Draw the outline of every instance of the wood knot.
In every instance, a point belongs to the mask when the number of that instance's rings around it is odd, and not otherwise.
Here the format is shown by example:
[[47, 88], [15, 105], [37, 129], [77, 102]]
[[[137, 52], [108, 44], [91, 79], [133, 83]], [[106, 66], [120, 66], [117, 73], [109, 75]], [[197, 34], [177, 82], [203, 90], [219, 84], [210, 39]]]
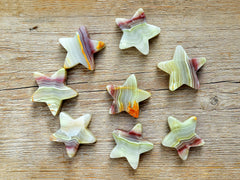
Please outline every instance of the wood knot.
[[32, 31], [37, 29], [38, 27], [39, 26], [35, 26], [31, 28], [29, 28], [29, 31]]
[[217, 105], [219, 100], [218, 101], [218, 97], [216, 96], [212, 97], [210, 99], [210, 104], [215, 105]]

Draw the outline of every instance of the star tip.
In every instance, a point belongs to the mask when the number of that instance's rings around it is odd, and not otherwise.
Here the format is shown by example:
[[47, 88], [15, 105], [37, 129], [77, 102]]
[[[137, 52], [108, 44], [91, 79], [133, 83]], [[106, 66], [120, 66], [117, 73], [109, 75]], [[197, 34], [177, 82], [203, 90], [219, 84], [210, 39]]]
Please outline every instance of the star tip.
[[133, 129], [137, 129], [141, 131], [142, 131], [142, 124], [141, 123], [137, 123], [134, 127]]
[[177, 45], [176, 48], [183, 48], [182, 45]]
[[97, 47], [98, 50], [102, 50], [101, 49], [105, 48], [106, 45], [105, 44], [103, 41], [99, 41]]
[[111, 152], [109, 157], [112, 158], [116, 158], [116, 156], [114, 156], [113, 150], [112, 152]]
[[107, 92], [111, 95], [111, 85], [107, 85], [106, 88]]
[[179, 157], [184, 161], [188, 160], [187, 159], [187, 157]]
[[197, 117], [196, 116], [192, 116], [193, 120], [197, 121]]
[[64, 71], [65, 72], [66, 71], [64, 67], [61, 68], [57, 71]]
[[123, 18], [116, 18], [115, 21], [117, 26], [119, 26], [119, 25], [123, 20]]
[[110, 114], [114, 114], [110, 108], [109, 113]]
[[138, 164], [130, 164], [131, 168], [135, 170], [138, 168]]
[[106, 87], [107, 91], [109, 89], [111, 85], [107, 85]]
[[135, 74], [131, 74], [130, 77], [132, 77], [136, 79], [136, 78]]
[[86, 114], [84, 115], [87, 120], [91, 120], [92, 116], [91, 114]]
[[162, 62], [159, 62], [157, 65], [157, 66], [160, 70], [162, 66]]
[[165, 139], [163, 139], [161, 143], [162, 146], [167, 147], [168, 147], [165, 143]]
[[79, 94], [75, 89], [74, 92], [75, 90], [75, 95], [72, 97], [77, 97]]
[[119, 45], [119, 49], [124, 50], [122, 49], [127, 49], [125, 48], [121, 45]]
[[58, 112], [54, 111], [55, 110], [50, 110], [53, 116], [56, 116]]
[[63, 111], [59, 113], [59, 116], [63, 116], [68, 113], [65, 112]]
[[86, 26], [82, 25], [80, 25], [79, 30], [81, 28], [85, 28], [86, 30]]
[[56, 141], [56, 137], [53, 135], [52, 135], [49, 137], [50, 141]]
[[62, 67], [66, 70], [70, 68], [64, 64], [64, 67]]
[[137, 119], [138, 117], [139, 119], [139, 115], [133, 115], [133, 117]]
[[148, 43], [148, 47], [147, 45], [146, 49], [143, 50], [138, 48], [138, 46], [137, 45], [133, 46], [140, 52], [144, 55], [147, 56], [149, 53], [149, 41]]
[[205, 64], [207, 60], [205, 59], [207, 58], [203, 57], [201, 58], [202, 64]]
[[153, 149], [154, 148], [154, 144], [152, 143], [150, 143], [150, 145], [152, 148]]
[[76, 154], [71, 154], [67, 153], [68, 156], [71, 160], [75, 155]]
[[136, 10], [142, 13], [144, 12], [143, 8], [138, 8], [140, 9]]
[[62, 42], [63, 38], [60, 38], [59, 37], [58, 41], [62, 46]]

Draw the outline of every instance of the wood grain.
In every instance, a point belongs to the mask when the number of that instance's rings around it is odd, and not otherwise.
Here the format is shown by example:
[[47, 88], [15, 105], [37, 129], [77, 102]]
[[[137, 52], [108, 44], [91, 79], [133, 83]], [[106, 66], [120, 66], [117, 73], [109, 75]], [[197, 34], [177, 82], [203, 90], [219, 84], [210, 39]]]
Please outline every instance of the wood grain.
[[[7, 179], [151, 179], [239, 179], [240, 173], [240, 147], [239, 143], [240, 135], [240, 60], [240, 2], [235, 0], [186, 0], [172, 1], [168, 0], [108, 1], [104, 0], [86, 1], [63, 0], [59, 1], [47, 0], [37, 1], [31, 0], [17, 1], [0, 0], [0, 96], [0, 179]], [[59, 37], [72, 37], [80, 25], [86, 25], [92, 39], [100, 40], [106, 43], [107, 47], [95, 56], [96, 69], [93, 73], [80, 65], [68, 71], [68, 77], [67, 84], [79, 92], [79, 96], [63, 103], [62, 110], [69, 113], [75, 118], [86, 113], [93, 113], [93, 118], [89, 127], [98, 139], [97, 143], [92, 145], [82, 145], [74, 159], [68, 159], [63, 144], [50, 142], [48, 137], [59, 128], [59, 117], [53, 117], [45, 104], [31, 102], [30, 97], [37, 88], [32, 75], [36, 71], [50, 75], [63, 66], [66, 51], [58, 44]], [[172, 59], [175, 48], [178, 44], [182, 45], [190, 57], [207, 57], [207, 62], [198, 74], [201, 86], [200, 90], [196, 91], [184, 86], [172, 93], [168, 89], [168, 75], [155, 67], [158, 62]], [[118, 46], [122, 33], [120, 29], [115, 25], [115, 17], [121, 17], [130, 18], [140, 6], [144, 9], [148, 23], [161, 27], [161, 34], [150, 41], [150, 54], [146, 56], [142, 55], [135, 49], [120, 50]], [[141, 156], [139, 167], [136, 171], [132, 170], [125, 159], [110, 159], [109, 155], [115, 144], [112, 137], [111, 132], [116, 128], [129, 129], [138, 122], [142, 122], [143, 126], [144, 137], [153, 142], [155, 146], [153, 150]], [[161, 146], [161, 141], [168, 132], [167, 119], [171, 115], [183, 121], [193, 115], [198, 116], [197, 133], [207, 142], [202, 148], [192, 148], [188, 160], [182, 163], [175, 150]], [[105, 89], [106, 85], [111, 84], [121, 85], [132, 72], [136, 75], [139, 88], [152, 92], [152, 98], [140, 104], [140, 117], [135, 119], [125, 113], [111, 115], [107, 114], [112, 101]]]

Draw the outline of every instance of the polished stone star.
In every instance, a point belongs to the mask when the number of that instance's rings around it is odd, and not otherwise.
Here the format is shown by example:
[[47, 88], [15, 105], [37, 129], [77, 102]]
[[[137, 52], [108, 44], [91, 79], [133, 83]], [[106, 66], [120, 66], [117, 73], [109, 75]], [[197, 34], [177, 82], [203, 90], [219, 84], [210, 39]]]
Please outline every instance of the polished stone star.
[[75, 38], [60, 38], [59, 41], [62, 46], [66, 49], [67, 53], [67, 55], [65, 59], [64, 68], [67, 69], [71, 68], [79, 64], [80, 63], [81, 64], [90, 70], [94, 70], [95, 68], [94, 62], [94, 58], [93, 54], [99, 51], [105, 47], [105, 45], [102, 41], [90, 40], [89, 35], [85, 26], [81, 26], [78, 31], [74, 37]]
[[168, 118], [168, 122], [171, 132], [163, 139], [162, 144], [163, 146], [170, 147], [177, 149], [178, 153], [178, 154], [182, 160], [186, 160], [188, 156], [189, 150], [191, 147], [195, 147], [204, 145], [204, 142], [195, 132], [196, 125], [197, 119], [195, 116], [190, 117], [190, 118], [183, 122], [181, 122], [175, 118], [171, 116]]
[[74, 97], [78, 95], [76, 91], [69, 87], [64, 84], [66, 77], [66, 69], [62, 68], [59, 70], [54, 74], [50, 77], [47, 77], [46, 75], [36, 72], [34, 73], [34, 77], [39, 87], [36, 92], [32, 95], [32, 101], [35, 102], [45, 102], [48, 106], [52, 114], [55, 116], [59, 111], [63, 100], [69, 99]]
[[72, 158], [76, 153], [80, 144], [88, 144], [96, 142], [96, 138], [94, 136], [87, 128], [91, 120], [91, 116], [90, 114], [86, 114], [76, 119], [74, 119], [66, 113], [61, 111], [60, 116], [60, 124], [61, 128], [50, 137], [50, 141], [62, 142], [65, 144], [67, 153], [70, 158]]
[[113, 137], [117, 145], [115, 146], [110, 155], [110, 158], [118, 158], [125, 157], [128, 161], [132, 168], [135, 169], [138, 167], [139, 162], [140, 154], [144, 153], [153, 149], [153, 145], [152, 143], [142, 139], [142, 125], [139, 123], [134, 126], [132, 130], [128, 131], [118, 129], [113, 131]]
[[145, 20], [145, 16], [144, 12], [142, 8], [141, 8], [137, 10], [137, 11], [131, 19], [119, 18], [116, 19], [116, 22], [123, 32], [123, 35], [120, 42], [119, 47], [121, 49], [126, 49], [132, 47], [136, 47], [139, 51], [145, 55], [149, 54], [149, 39], [150, 39], [156, 36], [160, 33], [160, 28], [158, 27], [153, 25], [147, 24]]
[[137, 82], [136, 78], [134, 74], [133, 74], [129, 76], [125, 83], [121, 86], [109, 85], [106, 87], [108, 92], [113, 98], [114, 100], [109, 111], [109, 114], [115, 114], [124, 111], [128, 112], [130, 115], [136, 118], [138, 118], [139, 114], [139, 102], [143, 101], [150, 97], [151, 95], [152, 94], [148, 92], [137, 88]]
[[182, 46], [177, 46], [174, 55], [173, 60], [162, 62], [161, 61], [158, 65], [159, 68], [169, 74], [170, 74], [169, 87], [169, 88], [172, 92], [184, 84], [196, 89], [200, 89], [200, 85], [196, 72], [206, 63], [206, 59], [202, 57], [203, 58], [196, 58], [192, 59], [188, 57], [185, 51]]

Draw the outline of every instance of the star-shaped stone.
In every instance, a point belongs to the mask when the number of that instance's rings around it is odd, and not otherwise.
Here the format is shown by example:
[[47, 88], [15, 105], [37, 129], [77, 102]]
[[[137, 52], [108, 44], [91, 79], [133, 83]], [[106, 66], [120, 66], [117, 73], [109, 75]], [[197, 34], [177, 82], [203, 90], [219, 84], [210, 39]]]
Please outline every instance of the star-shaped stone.
[[117, 145], [115, 146], [110, 155], [110, 158], [119, 158], [124, 157], [126, 158], [133, 169], [136, 169], [138, 166], [140, 155], [140, 154], [144, 153], [153, 149], [153, 145], [152, 143], [142, 139], [142, 126], [139, 122], [138, 124], [134, 126], [132, 130], [128, 131], [118, 129], [113, 131], [113, 137]]
[[67, 69], [71, 68], [79, 64], [80, 63], [81, 64], [90, 70], [94, 70], [95, 68], [94, 62], [94, 58], [93, 54], [99, 51], [105, 47], [105, 44], [101, 41], [91, 40], [85, 26], [81, 26], [76, 34], [73, 38], [60, 38], [59, 41], [62, 46], [66, 49], [67, 53], [67, 55], [65, 59], [64, 68]]
[[196, 73], [206, 62], [206, 58], [202, 57], [203, 58], [196, 58], [192, 59], [188, 57], [185, 51], [181, 45], [177, 46], [174, 55], [173, 60], [162, 62], [161, 61], [158, 65], [159, 68], [169, 74], [170, 74], [169, 87], [169, 88], [172, 92], [184, 84], [196, 89], [200, 89], [200, 84]]
[[61, 111], [60, 116], [60, 129], [51, 136], [49, 140], [57, 142], [62, 142], [65, 144], [67, 153], [70, 158], [72, 158], [76, 153], [80, 144], [88, 144], [96, 142], [96, 138], [94, 136], [87, 128], [91, 120], [91, 116], [90, 114], [86, 114], [76, 119], [74, 119], [66, 113]]
[[48, 106], [52, 114], [55, 116], [59, 111], [63, 100], [69, 99], [74, 97], [78, 95], [76, 91], [69, 87], [64, 84], [66, 77], [66, 69], [62, 68], [59, 70], [54, 74], [50, 77], [48, 77], [45, 75], [41, 73], [36, 72], [34, 73], [34, 77], [39, 87], [32, 96], [32, 101], [35, 102], [45, 102]]
[[196, 125], [197, 119], [195, 116], [191, 117], [185, 121], [183, 122], [178, 121], [177, 119], [171, 116], [168, 118], [168, 122], [171, 132], [165, 136], [165, 137], [162, 142], [162, 145], [168, 147], [176, 148], [178, 152], [178, 154], [182, 160], [186, 160], [188, 156], [189, 150], [191, 147], [195, 147], [204, 145], [204, 142], [195, 132]]
[[132, 47], [136, 47], [139, 51], [145, 55], [149, 54], [149, 39], [150, 39], [156, 36], [160, 33], [160, 28], [156, 26], [152, 25], [146, 23], [145, 19], [146, 19], [144, 12], [142, 8], [141, 8], [137, 10], [137, 11], [131, 19], [120, 18], [116, 18], [116, 24], [120, 27], [123, 32], [123, 35], [120, 42], [119, 47], [121, 49], [126, 49]]
[[114, 100], [109, 111], [109, 114], [115, 114], [124, 111], [128, 112], [130, 115], [136, 118], [138, 118], [139, 114], [139, 102], [143, 101], [147, 99], [151, 96], [151, 93], [148, 92], [137, 88], [137, 83], [136, 78], [134, 74], [133, 74], [129, 76], [125, 83], [121, 86], [109, 85], [106, 87], [108, 92], [113, 98]]

